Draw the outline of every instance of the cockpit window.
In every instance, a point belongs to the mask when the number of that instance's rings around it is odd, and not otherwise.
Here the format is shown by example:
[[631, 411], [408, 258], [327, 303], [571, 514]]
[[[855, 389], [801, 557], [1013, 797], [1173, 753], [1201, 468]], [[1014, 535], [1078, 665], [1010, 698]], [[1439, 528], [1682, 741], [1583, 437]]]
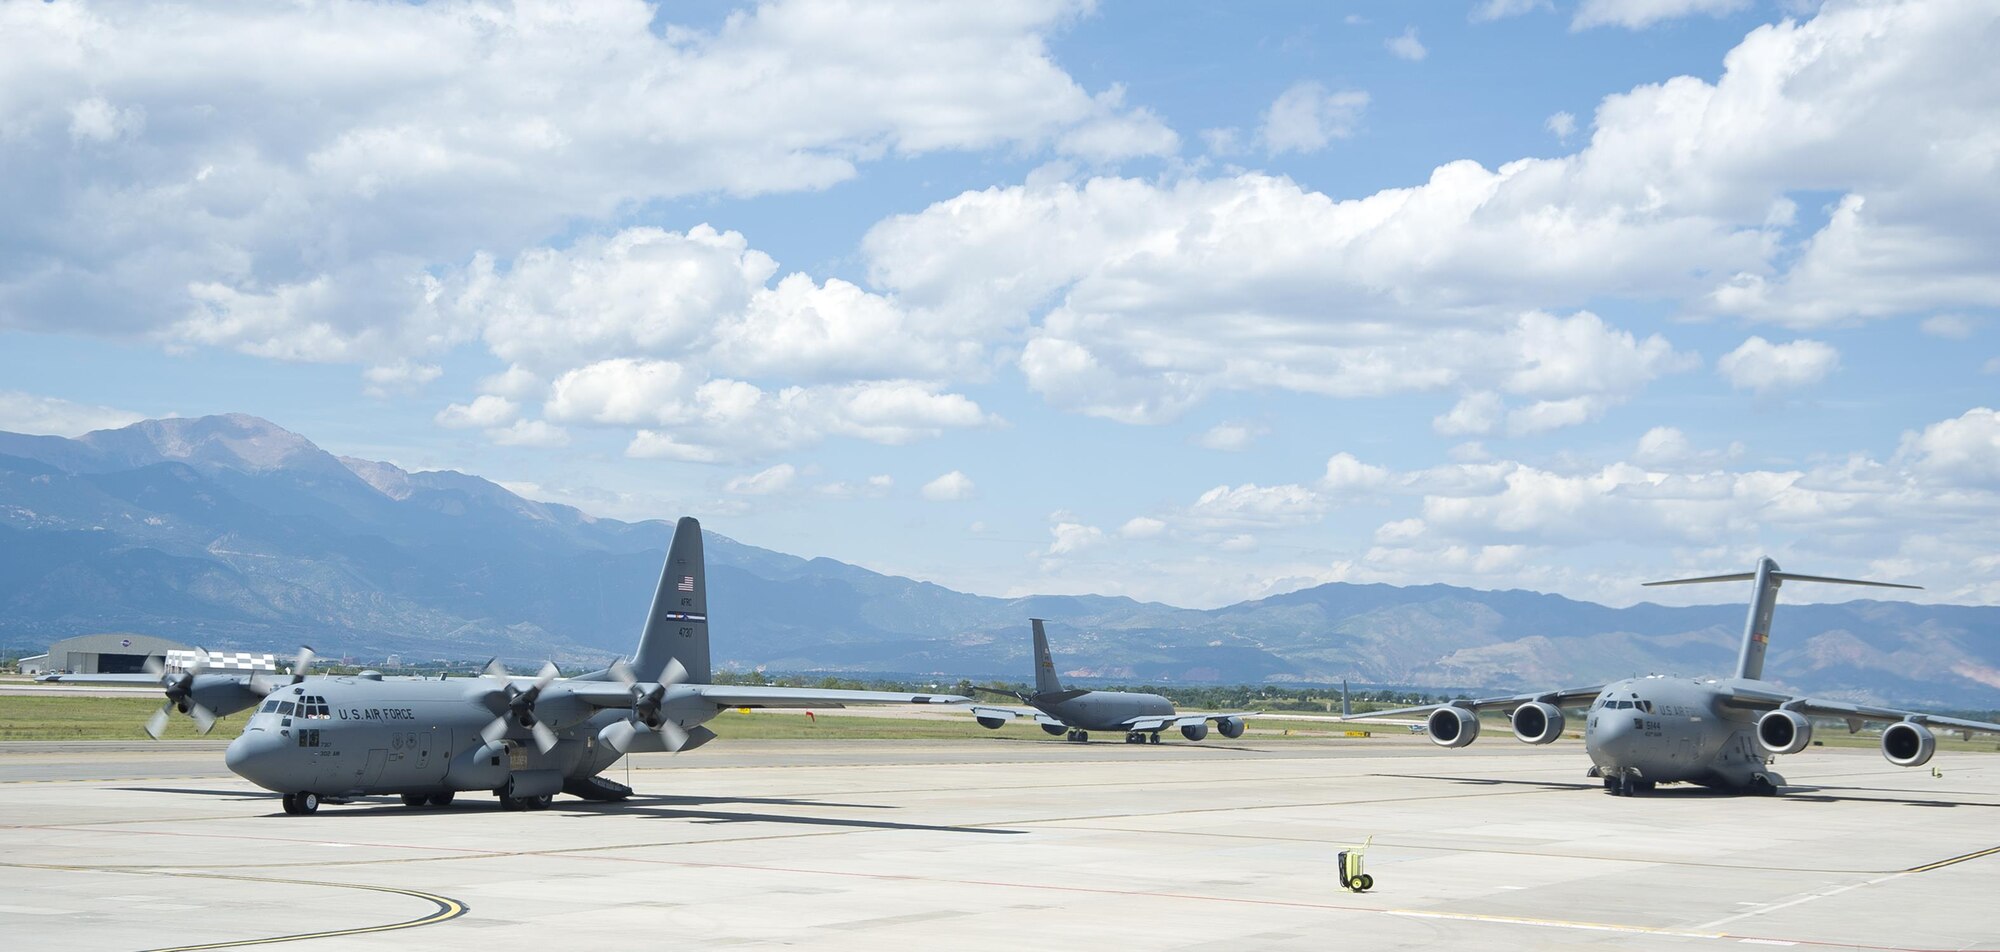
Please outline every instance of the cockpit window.
[[268, 713], [275, 712], [278, 708], [280, 701], [276, 699], [270, 699], [265, 702], [260, 709], [260, 713]]
[[304, 718], [321, 719], [330, 719], [329, 707], [324, 697], [318, 696], [305, 696], [300, 699], [299, 706], [299, 716]]
[[1637, 707], [1649, 714], [1653, 713], [1654, 711], [1652, 702], [1648, 700], [1635, 701]]
[[280, 701], [278, 708], [278, 713], [285, 716], [289, 716], [293, 714], [295, 709], [293, 702], [287, 701]]

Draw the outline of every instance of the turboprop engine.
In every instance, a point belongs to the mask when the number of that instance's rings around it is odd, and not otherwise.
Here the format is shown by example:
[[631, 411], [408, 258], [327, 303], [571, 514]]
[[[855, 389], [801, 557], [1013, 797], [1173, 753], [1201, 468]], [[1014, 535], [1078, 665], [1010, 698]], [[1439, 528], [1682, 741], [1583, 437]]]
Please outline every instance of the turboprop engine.
[[1936, 736], [1927, 728], [1912, 721], [1902, 721], [1891, 725], [1883, 731], [1881, 742], [1882, 754], [1890, 763], [1904, 767], [1922, 766], [1930, 760], [1935, 751]]
[[1433, 743], [1446, 748], [1457, 748], [1469, 745], [1479, 736], [1480, 724], [1476, 714], [1466, 709], [1455, 707], [1443, 707], [1432, 711], [1427, 718], [1426, 723], [1429, 736]]
[[1222, 736], [1229, 739], [1235, 739], [1241, 737], [1245, 730], [1245, 723], [1241, 718], [1232, 717], [1220, 719], [1216, 723], [1216, 727]]
[[1560, 738], [1566, 726], [1565, 716], [1561, 710], [1553, 705], [1542, 702], [1531, 702], [1517, 707], [1510, 718], [1515, 738], [1525, 743], [1539, 745], [1550, 743]]
[[1780, 709], [1768, 712], [1759, 718], [1756, 728], [1759, 743], [1768, 752], [1774, 754], [1792, 754], [1800, 752], [1810, 745], [1812, 730], [1809, 719], [1794, 711]]

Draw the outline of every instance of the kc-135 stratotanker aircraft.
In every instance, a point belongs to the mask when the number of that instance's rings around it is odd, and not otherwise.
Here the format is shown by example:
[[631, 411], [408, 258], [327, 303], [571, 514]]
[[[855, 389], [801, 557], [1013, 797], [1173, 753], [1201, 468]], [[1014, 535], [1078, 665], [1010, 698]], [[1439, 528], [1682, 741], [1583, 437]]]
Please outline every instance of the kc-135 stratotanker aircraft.
[[967, 702], [960, 696], [711, 684], [705, 575], [700, 526], [695, 518], [680, 519], [633, 662], [563, 680], [550, 664], [535, 678], [511, 677], [493, 663], [484, 677], [443, 680], [303, 675], [308, 653], [290, 677], [193, 672], [164, 674], [160, 679], [169, 701], [147, 726], [156, 737], [173, 707], [205, 724], [234, 711], [256, 706], [241, 735], [227, 748], [226, 763], [234, 773], [283, 796], [287, 813], [310, 814], [323, 802], [394, 793], [412, 807], [449, 805], [458, 791], [494, 792], [506, 809], [544, 809], [558, 791], [597, 801], [623, 800], [633, 791], [597, 775], [629, 752], [687, 751], [716, 738], [703, 724], [727, 708], [839, 707], [847, 703], [942, 704]]
[[977, 691], [1017, 698], [1031, 706], [1027, 709], [976, 704], [970, 709], [981, 726], [997, 730], [1016, 717], [1033, 718], [1049, 735], [1064, 736], [1070, 741], [1087, 742], [1089, 730], [1124, 731], [1126, 743], [1159, 743], [1162, 730], [1177, 727], [1188, 740], [1201, 741], [1208, 735], [1210, 721], [1225, 738], [1238, 738], [1244, 733], [1244, 718], [1252, 712], [1200, 713], [1177, 713], [1171, 701], [1159, 695], [1110, 691], [1071, 690], [1063, 688], [1053, 662], [1042, 619], [1031, 619], [1037, 688], [1033, 694], [978, 687]]
[[1480, 711], [1509, 710], [1514, 737], [1529, 744], [1547, 744], [1561, 737], [1567, 724], [1563, 708], [1588, 704], [1583, 740], [1593, 764], [1589, 771], [1611, 794], [1629, 796], [1652, 790], [1659, 783], [1686, 782], [1720, 789], [1769, 795], [1777, 793], [1785, 779], [1768, 768], [1774, 755], [1798, 753], [1811, 745], [1813, 718], [1838, 719], [1853, 733], [1868, 723], [1888, 723], [1881, 736], [1882, 756], [1899, 767], [1926, 765], [1936, 749], [1932, 726], [1958, 732], [2000, 734], [1998, 724], [1792, 695], [1772, 689], [1761, 677], [1779, 586], [1786, 581], [1911, 588], [1915, 586], [1784, 573], [1772, 559], [1762, 558], [1754, 572], [1646, 583], [1654, 586], [1754, 580], [1755, 585], [1735, 675], [1721, 680], [1655, 676], [1627, 679], [1600, 686], [1531, 693], [1374, 712], [1370, 718], [1425, 712], [1430, 739], [1443, 748], [1464, 748], [1480, 735]]

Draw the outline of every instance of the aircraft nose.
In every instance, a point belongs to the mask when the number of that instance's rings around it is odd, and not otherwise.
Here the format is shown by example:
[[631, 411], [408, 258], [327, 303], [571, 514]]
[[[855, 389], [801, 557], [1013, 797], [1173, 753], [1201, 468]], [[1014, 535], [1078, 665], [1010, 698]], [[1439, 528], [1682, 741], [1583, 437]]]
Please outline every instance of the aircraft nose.
[[266, 789], [281, 792], [288, 792], [281, 782], [284, 774], [282, 761], [283, 738], [267, 730], [248, 730], [231, 742], [225, 753], [225, 764], [234, 773]]
[[1586, 732], [1586, 749], [1595, 764], [1601, 767], [1620, 766], [1629, 761], [1641, 733], [1634, 728], [1631, 717], [1608, 712], [1598, 714], [1597, 723]]

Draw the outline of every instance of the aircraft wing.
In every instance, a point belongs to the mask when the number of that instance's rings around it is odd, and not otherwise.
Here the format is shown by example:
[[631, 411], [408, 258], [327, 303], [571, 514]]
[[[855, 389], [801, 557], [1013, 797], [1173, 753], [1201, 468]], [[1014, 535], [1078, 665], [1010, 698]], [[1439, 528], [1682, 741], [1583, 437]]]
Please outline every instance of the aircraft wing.
[[1456, 700], [1442, 703], [1368, 712], [1362, 715], [1332, 719], [1358, 722], [1364, 720], [1423, 714], [1445, 707], [1457, 707], [1476, 712], [1495, 710], [1510, 710], [1526, 703], [1539, 701], [1559, 707], [1576, 707], [1586, 705], [1602, 692], [1604, 685], [1591, 686], [1468, 700]]
[[[953, 695], [742, 685], [692, 684], [683, 686], [698, 696], [723, 708], [838, 708], [850, 704], [952, 704], [970, 702], [969, 698]], [[634, 699], [632, 689], [617, 681], [567, 679], [552, 686], [549, 697], [560, 694], [574, 697], [599, 708], [630, 707]], [[523, 687], [529, 682], [515, 679]]]
[[1961, 732], [2000, 734], [2000, 724], [1829, 700], [1801, 697], [1740, 686], [1723, 690], [1724, 703], [1734, 707], [1756, 711], [1786, 708], [1807, 716], [1847, 720], [1851, 730], [1858, 730], [1862, 723], [1909, 721]]
[[1005, 721], [1017, 718], [1025, 718], [1033, 720], [1036, 724], [1064, 727], [1068, 726], [1062, 721], [1034, 708], [1028, 707], [1015, 707], [975, 704], [967, 708], [975, 717], [999, 719]]
[[783, 708], [836, 708], [851, 704], [961, 704], [970, 702], [971, 698], [947, 694], [924, 694], [855, 690], [839, 690], [766, 686], [701, 684], [691, 686], [696, 694], [720, 707]]
[[128, 674], [72, 674], [60, 673], [37, 676], [34, 680], [39, 683], [122, 685], [159, 687], [161, 683], [161, 675], [140, 673]]
[[1193, 712], [1183, 712], [1170, 715], [1156, 715], [1140, 716], [1128, 719], [1121, 723], [1130, 731], [1156, 731], [1176, 727], [1186, 727], [1224, 719], [1254, 716], [1258, 712], [1221, 712], [1215, 713]]

